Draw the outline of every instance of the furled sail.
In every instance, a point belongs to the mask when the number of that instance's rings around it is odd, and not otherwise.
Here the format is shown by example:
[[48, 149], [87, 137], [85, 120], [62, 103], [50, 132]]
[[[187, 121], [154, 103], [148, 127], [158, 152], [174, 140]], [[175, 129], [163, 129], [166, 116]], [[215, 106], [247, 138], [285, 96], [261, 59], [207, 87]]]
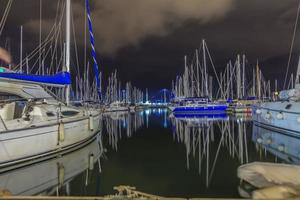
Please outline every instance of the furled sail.
[[5, 71], [5, 68], [0, 68], [0, 78], [13, 79], [19, 81], [24, 81], [33, 82], [38, 84], [42, 84], [61, 85], [67, 85], [71, 84], [71, 77], [69, 72], [61, 72], [54, 75], [34, 75], [21, 73], [9, 72]]
[[96, 79], [96, 82], [98, 94], [98, 95], [101, 100], [101, 83], [99, 75], [99, 69], [96, 58], [95, 41], [93, 33], [92, 23], [90, 13], [89, 3], [88, 0], [86, 0], [86, 6], [88, 21], [90, 37], [91, 47], [91, 53], [93, 60], [93, 67]]

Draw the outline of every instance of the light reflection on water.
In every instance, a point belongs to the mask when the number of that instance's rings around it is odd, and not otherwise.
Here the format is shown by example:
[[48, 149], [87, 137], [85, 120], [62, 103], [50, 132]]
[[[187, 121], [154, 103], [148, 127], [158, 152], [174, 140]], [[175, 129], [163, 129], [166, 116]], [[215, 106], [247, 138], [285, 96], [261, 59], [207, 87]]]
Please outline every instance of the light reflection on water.
[[[188, 170], [190, 167], [190, 159], [198, 159], [198, 175], [205, 174], [205, 186], [208, 188], [213, 176], [218, 159], [221, 154], [228, 152], [230, 158], [238, 160], [240, 164], [248, 163], [249, 160], [247, 144], [248, 142], [246, 128], [249, 123], [245, 120], [239, 120], [235, 121], [225, 114], [215, 116], [192, 115], [186, 116], [172, 116], [171, 120], [173, 125], [173, 138], [176, 142], [185, 144], [186, 150], [186, 166]], [[213, 144], [214, 151], [212, 148]]]
[[[299, 138], [272, 132], [252, 125], [251, 116], [247, 115], [226, 116], [228, 115], [210, 116], [192, 115], [188, 116], [170, 114], [167, 109], [158, 108], [138, 111], [134, 113], [124, 112], [107, 113], [103, 115], [103, 127], [102, 136], [98, 137], [97, 142], [92, 143], [81, 150], [52, 160], [0, 175], [0, 188], [6, 188], [16, 194], [81, 195], [92, 196], [105, 195], [114, 193], [113, 186], [120, 185], [128, 185], [135, 186], [141, 191], [163, 196], [194, 197], [239, 197], [237, 190], [239, 182], [236, 176], [236, 169], [242, 164], [255, 161], [282, 162], [300, 164]], [[91, 152], [98, 156], [93, 159], [94, 166], [88, 165]], [[52, 183], [44, 187], [44, 182], [49, 182], [50, 179]], [[42, 176], [43, 172], [49, 174], [54, 176]]]
[[[189, 193], [189, 189], [185, 188], [182, 194], [186, 196], [192, 196], [195, 194], [206, 197], [215, 195], [227, 197], [238, 196], [237, 192], [238, 180], [236, 176], [236, 169], [240, 165], [255, 161], [282, 162], [278, 155], [273, 152], [268, 152], [266, 148], [258, 145], [253, 141], [251, 115], [241, 115], [229, 116], [224, 114], [215, 116], [188, 115], [175, 115], [171, 114], [165, 109], [148, 109], [150, 110], [141, 111], [139, 115], [146, 124], [141, 124], [140, 131], [136, 129], [131, 131], [130, 137], [134, 137], [136, 130], [139, 134], [143, 134], [145, 126], [155, 131], [154, 126], [158, 124], [171, 134], [172, 140], [175, 144], [184, 145], [185, 163], [186, 171], [182, 170], [182, 166], [172, 166], [175, 168], [181, 168], [183, 174], [197, 171], [197, 175], [193, 175], [192, 183], [200, 180], [198, 192], [194, 190]], [[159, 194], [172, 196], [172, 193], [163, 191]], [[140, 188], [147, 188], [142, 184], [148, 180], [141, 180]], [[146, 139], [141, 139], [140, 143], [147, 143]], [[161, 139], [160, 135], [156, 134], [157, 141]], [[170, 170], [170, 176], [177, 176]], [[230, 178], [229, 182], [224, 182], [224, 178], [226, 179]], [[253, 131], [258, 130], [254, 127]], [[227, 192], [222, 191], [226, 188]], [[125, 148], [120, 151], [126, 151]], [[261, 153], [263, 148], [264, 154]], [[141, 150], [141, 158], [143, 151]], [[201, 185], [205, 186], [205, 190]], [[122, 136], [122, 133], [117, 134]]]

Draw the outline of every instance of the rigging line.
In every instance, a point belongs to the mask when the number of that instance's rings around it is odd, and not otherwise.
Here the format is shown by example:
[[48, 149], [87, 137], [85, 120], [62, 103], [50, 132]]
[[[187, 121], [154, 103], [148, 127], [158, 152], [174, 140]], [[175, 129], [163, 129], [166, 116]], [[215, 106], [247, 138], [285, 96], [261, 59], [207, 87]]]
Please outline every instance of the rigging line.
[[[62, 6], [60, 14], [61, 12], [61, 14], [59, 18], [60, 19], [56, 21], [59, 21], [55, 23], [58, 23], [56, 33], [55, 40], [54, 44], [55, 42], [54, 50], [51, 60], [50, 67], [52, 68], [53, 63], [54, 61], [54, 57], [57, 56], [58, 52], [58, 47], [57, 49], [58, 43], [58, 41], [60, 37], [61, 29], [62, 26], [61, 26], [63, 18], [64, 15], [63, 15], [65, 8], [64, 4], [62, 3], [61, 2]], [[59, 8], [56, 9], [59, 10]], [[58, 64], [57, 66], [59, 66]]]
[[[59, 13], [63, 13], [58, 11], [60, 10], [60, 7], [61, 1], [58, 1], [56, 9], [55, 23], [54, 23], [56, 26], [56, 31], [61, 28], [60, 25], [61, 25], [60, 22], [61, 22], [60, 19], [61, 19]], [[56, 56], [57, 52], [57, 47], [58, 33], [57, 35], [54, 42], [54, 49], [51, 55], [50, 69], [52, 69], [54, 58]]]
[[[40, 45], [35, 48], [28, 56], [27, 54], [27, 59], [30, 60], [37, 54], [39, 53], [39, 49], [41, 49], [45, 48], [48, 43], [49, 43], [55, 38], [56, 34], [55, 29], [56, 25], [53, 25], [53, 26], [48, 35], [45, 39], [41, 44], [41, 47]], [[19, 64], [15, 66], [12, 68], [15, 69], [19, 67]], [[24, 61], [26, 58], [23, 59], [23, 60]]]
[[12, 0], [9, 0], [9, 1], [6, 8], [2, 19], [1, 20], [1, 27], [0, 25], [1, 29], [1, 34], [2, 32], [2, 31], [5, 25], [9, 12], [11, 8], [12, 2]]
[[[30, 60], [38, 53], [40, 52], [38, 51], [40, 47], [38, 45], [38, 47], [26, 57]], [[52, 37], [47, 41], [45, 41], [41, 47], [42, 48], [44, 48], [50, 41], [51, 43], [51, 41], [53, 37]], [[20, 64], [16, 65], [13, 67], [13, 70], [17, 70], [15, 69], [19, 68]], [[22, 62], [24, 62], [24, 61], [26, 58], [24, 58]]]
[[3, 28], [5, 24], [5, 22], [7, 18], [8, 13], [10, 8], [10, 2], [12, 1], [9, 0], [6, 7], [2, 18], [0, 24], [1, 30], [0, 35], [1, 35]]
[[1, 19], [0, 26], [1, 28], [6, 15], [8, 7], [9, 7], [10, 0], [9, 0], [4, 11], [4, 13]]
[[[35, 47], [37, 48], [35, 49], [27, 56], [29, 59], [29, 60], [33, 58], [33, 56], [35, 56], [38, 52], [40, 47], [41, 49], [45, 48], [46, 45], [52, 40], [54, 36], [51, 36], [51, 38], [50, 35], [53, 31], [53, 26], [52, 29], [50, 32], [48, 36], [49, 36], [50, 38], [47, 37], [43, 43], [42, 42], [42, 46]], [[18, 67], [19, 67], [19, 63], [18, 65], [14, 66], [14, 69]]]
[[211, 64], [213, 68], [214, 73], [215, 75], [220, 88], [221, 88], [221, 93], [224, 94], [223, 90], [221, 86], [221, 84], [218, 77], [214, 64], [208, 48], [205, 42], [205, 47], [209, 57]]
[[[51, 47], [49, 47], [46, 52], [45, 54], [45, 47], [43, 50], [43, 55], [42, 62], [43, 64], [46, 59], [46, 56], [47, 58], [49, 53], [50, 55], [51, 49]], [[41, 67], [45, 67], [44, 64], [43, 66], [39, 66], [38, 71], [41, 70]]]
[[7, 6], [6, 8], [3, 16], [0, 23], [0, 37], [4, 28], [5, 24], [6, 21], [11, 7], [13, 0], [9, 0], [8, 4], [7, 2]]
[[[61, 29], [57, 29], [57, 25], [55, 22], [54, 24], [49, 32], [49, 33], [45, 38], [43, 42], [38, 46], [28, 55], [27, 56], [27, 57], [30, 61], [35, 55], [39, 53], [39, 49], [41, 49], [46, 48], [44, 47], [54, 39], [52, 38], [58, 37], [59, 35], [60, 30]], [[59, 25], [59, 28], [61, 27], [62, 18], [63, 14], [62, 13], [61, 18]], [[15, 69], [19, 67], [19, 64], [15, 66], [12, 68]], [[64, 6], [62, 10], [64, 11], [65, 7], [64, 9]]]
[[77, 75], [80, 76], [79, 64], [78, 51], [76, 39], [75, 27], [74, 20], [73, 11], [71, 8], [71, 15], [72, 19], [71, 17], [72, 28], [73, 34], [74, 44], [75, 54], [77, 68], [76, 66], [75, 70], [77, 70]]
[[299, 17], [300, 8], [300, 4], [299, 2], [298, 6], [296, 18], [296, 22], [295, 22], [293, 34], [292, 41], [290, 48], [288, 61], [287, 66], [287, 68], [285, 76], [283, 89], [285, 89], [287, 78], [289, 70], [291, 59], [291, 57], [294, 45], [295, 38], [297, 30], [298, 19]]

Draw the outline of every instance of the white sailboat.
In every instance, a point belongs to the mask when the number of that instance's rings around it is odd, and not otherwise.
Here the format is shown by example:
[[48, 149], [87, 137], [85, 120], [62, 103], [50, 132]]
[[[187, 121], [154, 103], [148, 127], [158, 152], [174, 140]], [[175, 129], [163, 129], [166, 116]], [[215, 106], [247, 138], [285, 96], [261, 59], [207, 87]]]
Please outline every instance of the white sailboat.
[[276, 131], [282, 132], [294, 135], [300, 135], [300, 86], [299, 81], [300, 71], [300, 57], [299, 59], [298, 68], [296, 77], [295, 88], [288, 90], [284, 90], [279, 93], [279, 98], [277, 101], [269, 102], [262, 102], [258, 103], [253, 106], [253, 119], [254, 123], [264, 128], [267, 128]]
[[[300, 135], [300, 85], [299, 81], [300, 71], [300, 56], [299, 59], [296, 78], [295, 83], [293, 80], [293, 75], [292, 73], [291, 80], [292, 85], [291, 89], [281, 91], [278, 96], [277, 101], [267, 102], [262, 102], [258, 103], [253, 106], [253, 118], [254, 124], [261, 126], [259, 127], [270, 129], [270, 130], [298, 136]], [[287, 79], [294, 43], [298, 21], [300, 8], [299, 6], [297, 13], [293, 36], [290, 51], [284, 83], [284, 88]]]
[[[213, 92], [213, 78], [208, 74], [207, 61], [207, 55], [215, 72], [215, 68], [204, 39], [202, 42], [202, 49], [201, 49], [203, 56], [201, 61], [198, 55], [200, 51], [196, 50], [195, 56], [196, 58], [196, 64], [192, 63], [189, 67], [187, 63], [187, 58], [185, 55], [185, 70], [182, 76], [177, 78], [173, 87], [173, 92], [175, 96], [172, 102], [173, 103], [169, 105], [169, 109], [174, 113], [184, 113], [189, 114], [194, 113], [204, 113], [210, 115], [221, 113], [225, 113], [228, 106], [226, 102], [220, 102], [212, 100]], [[215, 73], [218, 84], [220, 87], [221, 85], [218, 77]], [[222, 87], [219, 88], [222, 90]]]
[[[91, 139], [100, 129], [100, 123], [101, 113], [95, 109], [81, 108], [72, 107], [68, 105], [69, 99], [69, 84], [66, 80], [66, 98], [67, 102], [66, 104], [56, 99], [45, 90], [45, 85], [57, 85], [54, 79], [62, 80], [63, 76], [51, 78], [49, 75], [41, 82], [40, 76], [34, 75], [28, 77], [19, 73], [7, 72], [2, 68], [0, 75], [0, 95], [2, 100], [0, 104], [0, 168], [9, 166], [16, 167], [26, 161], [46, 156], [83, 145]], [[61, 74], [70, 77], [69, 71], [70, 61], [70, 12], [71, 4], [70, 0], [66, 0], [66, 71]]]

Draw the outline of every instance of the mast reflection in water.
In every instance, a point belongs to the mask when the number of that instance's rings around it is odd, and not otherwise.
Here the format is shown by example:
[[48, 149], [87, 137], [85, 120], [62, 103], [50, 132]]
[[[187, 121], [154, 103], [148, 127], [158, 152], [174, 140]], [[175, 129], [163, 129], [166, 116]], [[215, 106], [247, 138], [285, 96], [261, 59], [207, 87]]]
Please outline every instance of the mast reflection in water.
[[128, 113], [110, 115], [104, 118], [107, 129], [104, 134], [108, 144], [107, 159], [103, 164], [103, 172], [101, 176], [103, 183], [102, 190], [103, 194], [108, 194], [113, 192], [112, 187], [118, 185], [128, 185], [135, 186], [142, 191], [163, 196], [176, 197], [239, 197], [237, 189], [239, 181], [236, 175], [236, 169], [242, 164], [258, 160], [272, 161], [276, 160], [272, 154], [262, 158], [259, 155], [256, 150], [256, 146], [252, 141], [252, 130], [251, 115], [238, 115], [231, 117], [224, 114], [211, 116], [191, 115], [173, 115], [169, 113], [167, 109], [149, 109], [132, 114]]
[[222, 115], [212, 116], [190, 115], [171, 115], [167, 109], [149, 109], [135, 112], [119, 112], [104, 114], [102, 136], [88, 145], [81, 149], [66, 155], [15, 170], [0, 174], [0, 187], [6, 189], [17, 195], [51, 195], [102, 196], [115, 193], [113, 186], [124, 185], [135, 186], [138, 190], [148, 193], [169, 197], [240, 197], [238, 190], [240, 180], [237, 177], [237, 168], [242, 164], [255, 161], [282, 162], [299, 164], [299, 153], [297, 149], [300, 139], [282, 134], [260, 129], [256, 126], [252, 127], [251, 116], [239, 115], [232, 116]]
[[104, 123], [105, 128], [108, 135], [109, 144], [113, 149], [118, 150], [117, 145], [118, 141], [123, 138], [122, 137], [122, 133], [126, 132], [125, 133], [127, 138], [132, 137], [132, 133], [137, 131], [138, 129], [144, 125], [144, 121], [143, 112], [134, 113], [126, 112], [121, 111], [123, 112], [115, 112], [105, 113], [103, 117]]
[[228, 151], [230, 158], [234, 160], [235, 158], [242, 164], [249, 161], [246, 130], [249, 126], [248, 122], [243, 117], [234, 119], [224, 114], [212, 115], [172, 115], [171, 119], [173, 127], [174, 140], [180, 143], [184, 143], [186, 147], [186, 165], [188, 170], [190, 167], [190, 157], [197, 158], [198, 160], [198, 173], [200, 174], [205, 173], [205, 184], [208, 188], [212, 179], [218, 159], [221, 153], [223, 154]]

